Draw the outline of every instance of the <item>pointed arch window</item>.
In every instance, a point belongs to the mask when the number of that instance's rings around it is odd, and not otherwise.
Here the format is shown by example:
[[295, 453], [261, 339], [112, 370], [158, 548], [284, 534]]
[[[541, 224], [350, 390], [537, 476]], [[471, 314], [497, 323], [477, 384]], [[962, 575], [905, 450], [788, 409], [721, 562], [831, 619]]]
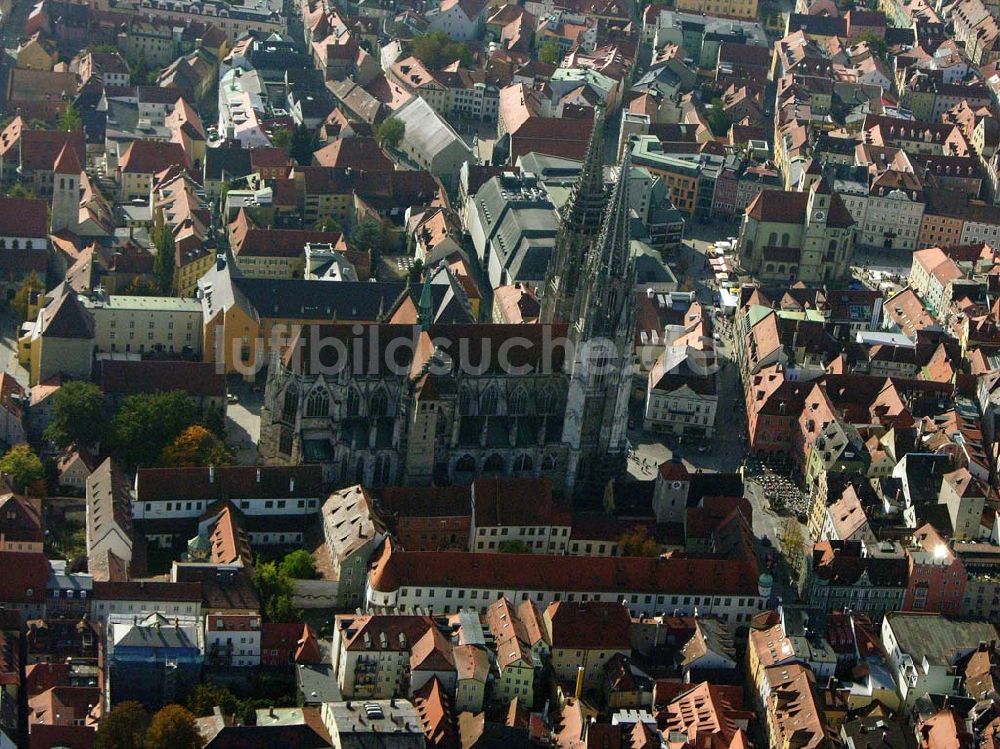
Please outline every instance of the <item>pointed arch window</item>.
[[480, 415], [494, 415], [498, 413], [499, 401], [499, 396], [495, 387], [490, 386], [480, 395], [479, 410]]
[[377, 486], [384, 486], [390, 482], [392, 463], [390, 455], [384, 453], [377, 456], [374, 464], [373, 479], [373, 483]]
[[360, 395], [355, 388], [351, 387], [348, 390], [346, 401], [346, 412], [348, 416], [358, 416], [360, 413], [360, 404], [361, 400]]
[[483, 466], [483, 473], [501, 473], [504, 469], [504, 462], [502, 457], [499, 453], [494, 453], [487, 458]]
[[512, 414], [523, 414], [527, 412], [527, 405], [528, 397], [526, 389], [522, 387], [517, 387], [509, 398], [509, 405], [508, 412]]
[[371, 393], [369, 404], [369, 417], [381, 417], [387, 415], [388, 407], [388, 399], [384, 390], [380, 388]]
[[538, 409], [540, 413], [550, 414], [555, 413], [558, 407], [558, 397], [555, 391], [551, 386], [546, 386], [538, 397]]
[[298, 406], [298, 391], [293, 383], [286, 390], [284, 394], [282, 412], [283, 416], [286, 421], [294, 420]]
[[306, 403], [306, 417], [324, 417], [328, 415], [330, 402], [329, 396], [326, 390], [322, 388], [317, 388], [310, 393]]
[[472, 410], [472, 397], [467, 387], [461, 387], [459, 394], [459, 412], [463, 415], [470, 415]]

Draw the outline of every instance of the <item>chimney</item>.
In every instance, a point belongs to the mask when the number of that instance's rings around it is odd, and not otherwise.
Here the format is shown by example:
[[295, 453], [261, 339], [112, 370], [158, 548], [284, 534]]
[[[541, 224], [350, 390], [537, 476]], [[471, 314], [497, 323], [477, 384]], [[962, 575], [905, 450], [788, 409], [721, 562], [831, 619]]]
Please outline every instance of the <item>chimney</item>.
[[214, 472], [214, 465], [209, 465], [208, 470], [209, 480], [210, 484], [214, 484], [215, 473]]
[[580, 699], [582, 692], [584, 677], [584, 666], [579, 666], [577, 671], [577, 675], [574, 693], [574, 697], [578, 700]]
[[256, 470], [256, 481], [258, 484], [261, 483], [261, 470], [259, 466]]
[[291, 477], [289, 481], [289, 493], [293, 493], [295, 489], [295, 478]]

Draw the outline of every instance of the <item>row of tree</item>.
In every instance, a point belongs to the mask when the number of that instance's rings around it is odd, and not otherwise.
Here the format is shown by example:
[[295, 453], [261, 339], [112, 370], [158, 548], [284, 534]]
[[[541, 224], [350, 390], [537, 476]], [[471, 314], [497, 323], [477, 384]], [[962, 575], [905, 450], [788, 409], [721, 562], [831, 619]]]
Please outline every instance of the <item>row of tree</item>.
[[182, 391], [132, 395], [125, 399], [116, 413], [109, 417], [103, 392], [96, 384], [81, 381], [69, 381], [53, 395], [52, 417], [44, 437], [62, 449], [74, 444], [86, 447], [100, 445], [104, 453], [113, 456], [129, 468], [158, 465], [162, 466], [225, 465], [234, 461], [224, 444], [225, 416], [221, 408], [210, 406], [204, 409]]
[[194, 715], [182, 706], [174, 704], [168, 705], [151, 716], [140, 702], [126, 701], [115, 706], [100, 720], [94, 745], [96, 749], [200, 749], [202, 743]]

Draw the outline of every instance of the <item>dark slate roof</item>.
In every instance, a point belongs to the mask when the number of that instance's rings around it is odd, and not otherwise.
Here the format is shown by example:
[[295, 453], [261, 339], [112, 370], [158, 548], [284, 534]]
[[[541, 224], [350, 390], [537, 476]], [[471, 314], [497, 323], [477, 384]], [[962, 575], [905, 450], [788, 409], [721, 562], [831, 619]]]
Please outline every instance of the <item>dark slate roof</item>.
[[254, 279], [234, 276], [233, 283], [248, 300], [260, 316], [293, 319], [313, 319], [323, 317], [339, 320], [373, 321], [390, 310], [406, 288], [405, 284], [392, 282], [342, 282], [334, 283], [296, 279]]
[[197, 649], [198, 645], [189, 638], [185, 630], [168, 625], [154, 626], [143, 626], [135, 625], [115, 644], [115, 648], [127, 647], [146, 648], [172, 648]]
[[206, 150], [204, 166], [204, 176], [206, 180], [234, 179], [248, 175], [252, 171], [250, 150], [236, 147], [223, 146], [218, 148], [210, 148]]

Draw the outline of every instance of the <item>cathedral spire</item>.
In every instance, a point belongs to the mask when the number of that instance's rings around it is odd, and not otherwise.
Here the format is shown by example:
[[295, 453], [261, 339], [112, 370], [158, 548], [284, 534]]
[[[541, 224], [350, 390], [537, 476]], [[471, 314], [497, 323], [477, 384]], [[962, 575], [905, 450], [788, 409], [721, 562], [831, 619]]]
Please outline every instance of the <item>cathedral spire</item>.
[[574, 308], [574, 301], [580, 286], [580, 274], [591, 245], [599, 234], [607, 196], [603, 176], [604, 158], [605, 120], [603, 108], [598, 108], [595, 112], [593, 128], [580, 175], [562, 212], [562, 220], [546, 276], [541, 309], [541, 323], [570, 322]]
[[582, 273], [582, 289], [575, 299], [574, 319], [585, 338], [595, 334], [615, 338], [621, 318], [627, 317], [632, 301], [627, 294], [634, 284], [634, 260], [631, 253], [629, 187], [631, 168], [631, 150], [626, 147], [619, 169], [618, 179], [607, 205], [598, 239], [590, 247]]

